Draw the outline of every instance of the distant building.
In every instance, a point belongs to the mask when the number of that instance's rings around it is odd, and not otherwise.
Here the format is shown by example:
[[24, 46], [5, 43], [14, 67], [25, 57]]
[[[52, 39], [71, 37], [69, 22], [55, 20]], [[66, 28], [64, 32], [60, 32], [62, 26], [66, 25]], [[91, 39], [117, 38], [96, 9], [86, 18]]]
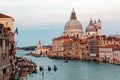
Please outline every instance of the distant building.
[[104, 37], [102, 43], [103, 46], [110, 44], [113, 44], [120, 45], [120, 38], [115, 36], [106, 36], [108, 37]]
[[88, 49], [89, 55], [91, 60], [96, 60], [97, 62], [99, 57], [98, 50], [98, 40], [97, 40], [93, 38], [94, 39], [90, 39], [88, 42]]
[[90, 60], [90, 56], [88, 55], [90, 55], [88, 49], [88, 39], [87, 38], [81, 39], [80, 45], [81, 43], [81, 59], [84, 60]]
[[64, 56], [65, 58], [74, 59], [81, 59], [82, 55], [81, 57], [81, 48], [80, 39], [74, 37], [70, 37], [69, 40], [70, 41], [64, 42], [63, 46], [64, 48]]
[[102, 25], [100, 19], [99, 19], [97, 23], [95, 19], [94, 23], [90, 17], [89, 25], [86, 27], [86, 36], [88, 37], [93, 36], [102, 35], [101, 28]]
[[55, 38], [53, 39], [52, 44], [52, 53], [55, 57], [59, 58], [63, 58], [76, 59], [80, 59], [81, 58], [80, 49], [81, 48], [80, 44], [80, 40], [78, 38], [66, 36], [61, 36], [57, 38]]
[[113, 50], [113, 55], [112, 62], [115, 64], [120, 64], [120, 46], [118, 47], [114, 47]]
[[99, 50], [99, 61], [112, 63], [113, 51], [113, 49], [114, 45], [105, 45], [107, 46], [100, 47]]
[[103, 46], [99, 48], [99, 61], [107, 62], [111, 63], [115, 63], [115, 64], [119, 63], [120, 65], [120, 46], [115, 44], [108, 44], [110, 45]]
[[68, 36], [61, 36], [57, 38], [54, 38], [52, 41], [52, 55], [60, 58], [60, 57], [63, 58], [65, 54], [64, 52], [65, 50], [65, 45], [68, 46], [65, 44], [68, 44], [66, 43], [70, 41], [70, 37]]
[[35, 54], [40, 54], [42, 56], [47, 56], [47, 55], [49, 52], [51, 48], [51, 46], [43, 46], [41, 42], [39, 41], [38, 45], [37, 43], [37, 48], [35, 50]]

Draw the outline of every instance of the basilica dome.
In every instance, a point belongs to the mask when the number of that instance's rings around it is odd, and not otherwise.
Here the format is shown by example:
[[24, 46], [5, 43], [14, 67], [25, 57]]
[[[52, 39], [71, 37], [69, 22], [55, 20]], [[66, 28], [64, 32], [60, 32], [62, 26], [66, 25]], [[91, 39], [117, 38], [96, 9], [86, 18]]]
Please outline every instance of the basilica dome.
[[97, 31], [96, 26], [94, 25], [88, 25], [86, 29], [86, 32], [93, 31]]
[[81, 25], [80, 21], [77, 20], [76, 14], [74, 10], [74, 8], [71, 14], [70, 20], [66, 22], [68, 23], [65, 24], [64, 30], [77, 29], [81, 29], [82, 31], [82, 23]]
[[73, 11], [71, 12], [70, 21], [69, 19], [65, 25], [63, 35], [66, 36], [73, 37], [73, 36], [77, 38], [82, 38], [84, 33], [83, 32], [82, 24], [81, 24], [79, 20], [77, 20], [76, 14], [73, 8]]
[[81, 29], [82, 31], [82, 24], [77, 20], [72, 19], [68, 21], [65, 25], [64, 30], [77, 29]]

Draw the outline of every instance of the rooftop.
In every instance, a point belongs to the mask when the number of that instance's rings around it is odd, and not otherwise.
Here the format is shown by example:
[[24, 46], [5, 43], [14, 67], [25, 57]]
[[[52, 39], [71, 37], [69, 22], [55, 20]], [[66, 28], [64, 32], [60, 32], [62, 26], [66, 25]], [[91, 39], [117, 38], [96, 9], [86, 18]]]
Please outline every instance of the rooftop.
[[119, 45], [115, 44], [109, 44], [105, 46], [100, 47], [103, 48], [116, 48], [120, 47]]
[[0, 18], [11, 18], [13, 17], [0, 13]]

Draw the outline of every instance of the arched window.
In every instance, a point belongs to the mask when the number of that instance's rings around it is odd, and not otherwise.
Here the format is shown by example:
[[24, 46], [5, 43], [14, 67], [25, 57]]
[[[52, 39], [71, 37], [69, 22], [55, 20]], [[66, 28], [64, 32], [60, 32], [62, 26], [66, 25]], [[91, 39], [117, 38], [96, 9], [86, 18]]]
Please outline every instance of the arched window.
[[77, 33], [77, 37], [78, 39], [78, 35]]

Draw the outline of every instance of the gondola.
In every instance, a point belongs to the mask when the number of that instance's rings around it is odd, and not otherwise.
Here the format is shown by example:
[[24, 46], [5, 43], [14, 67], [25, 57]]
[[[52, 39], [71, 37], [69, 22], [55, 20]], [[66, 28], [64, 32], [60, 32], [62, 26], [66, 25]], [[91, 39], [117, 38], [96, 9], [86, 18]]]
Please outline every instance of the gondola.
[[58, 70], [57, 69], [57, 68], [54, 64], [54, 71]]

